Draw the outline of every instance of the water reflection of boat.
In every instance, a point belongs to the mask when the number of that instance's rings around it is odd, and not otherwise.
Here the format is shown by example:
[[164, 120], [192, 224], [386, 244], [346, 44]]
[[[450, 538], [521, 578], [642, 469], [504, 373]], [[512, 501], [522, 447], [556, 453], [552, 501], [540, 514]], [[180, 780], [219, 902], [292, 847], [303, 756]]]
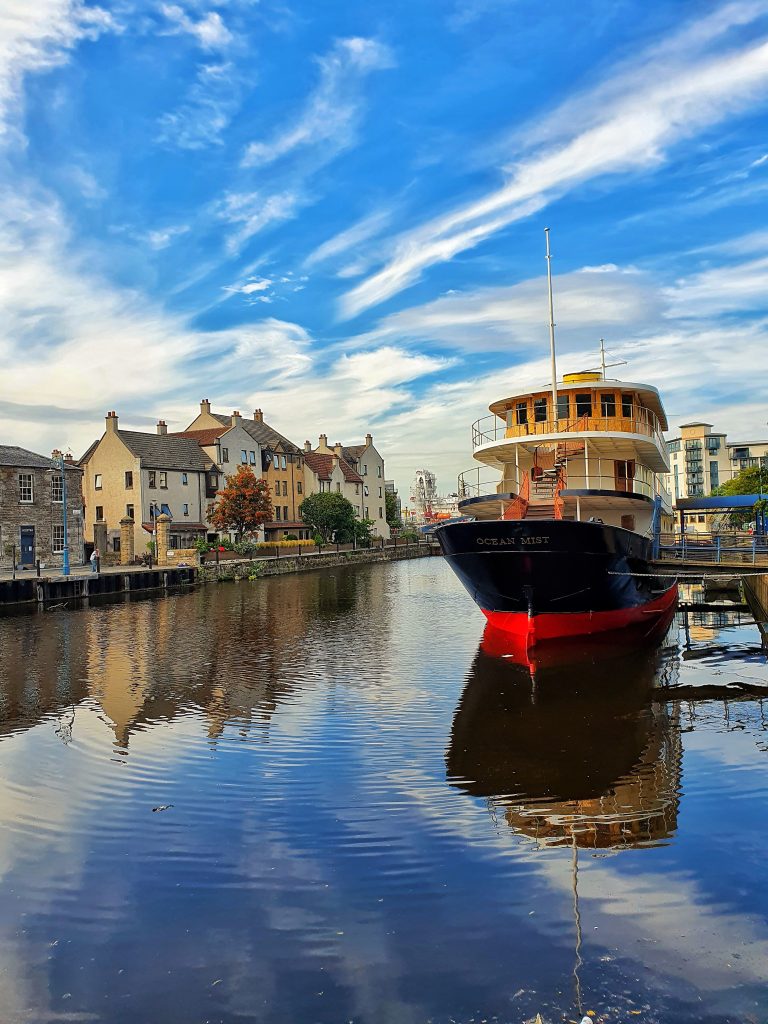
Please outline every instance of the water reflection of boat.
[[681, 748], [675, 710], [649, 702], [650, 692], [668, 662], [659, 648], [582, 647], [560, 660], [554, 647], [532, 667], [513, 650], [510, 657], [500, 657], [499, 638], [488, 631], [474, 661], [455, 716], [447, 759], [447, 772], [451, 783], [473, 795], [489, 798], [496, 813], [502, 813], [511, 829], [549, 845], [574, 845], [606, 849], [657, 842], [670, 836], [676, 829]]

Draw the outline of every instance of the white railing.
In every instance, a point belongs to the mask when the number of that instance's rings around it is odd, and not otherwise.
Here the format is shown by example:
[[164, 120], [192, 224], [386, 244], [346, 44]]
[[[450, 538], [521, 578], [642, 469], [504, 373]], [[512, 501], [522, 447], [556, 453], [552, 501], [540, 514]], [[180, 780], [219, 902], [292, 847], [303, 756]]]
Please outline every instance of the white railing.
[[[508, 489], [502, 485], [502, 479], [497, 472], [490, 470], [484, 466], [479, 466], [458, 474], [458, 488], [459, 500], [464, 500], [475, 497], [500, 493], [509, 493]], [[512, 490], [516, 491], [514, 485]]]
[[666, 453], [666, 444], [655, 416], [648, 411], [631, 417], [613, 417], [585, 416], [564, 419], [536, 421], [520, 424], [508, 425], [496, 415], [491, 414], [478, 419], [472, 426], [473, 450], [488, 443], [511, 438], [523, 438], [562, 433], [627, 433], [644, 435], [653, 438], [662, 450]]
[[[623, 488], [618, 487], [615, 475], [592, 472], [587, 475], [567, 472], [565, 476], [565, 489], [607, 490], [645, 496], [652, 499], [659, 497], [664, 508], [668, 510], [673, 506], [671, 496], [661, 482], [658, 475], [638, 465], [634, 479], [624, 482]], [[482, 465], [463, 472], [458, 476], [458, 491], [460, 500], [499, 493], [517, 493], [519, 489], [517, 484], [513, 481], [504, 482], [497, 472]], [[532, 496], [536, 495], [536, 481], [532, 481]]]

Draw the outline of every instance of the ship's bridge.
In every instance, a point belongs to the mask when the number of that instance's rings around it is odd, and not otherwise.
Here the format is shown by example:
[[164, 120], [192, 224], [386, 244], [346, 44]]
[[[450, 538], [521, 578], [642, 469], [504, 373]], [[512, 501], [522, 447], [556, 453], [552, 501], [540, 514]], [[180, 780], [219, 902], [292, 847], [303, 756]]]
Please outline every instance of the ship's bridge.
[[606, 380], [596, 373], [568, 374], [557, 388], [557, 407], [554, 411], [551, 390], [520, 394], [494, 402], [490, 407], [490, 414], [473, 423], [473, 453], [476, 460], [499, 469], [524, 457], [519, 449], [531, 451], [539, 444], [577, 442], [584, 443], [593, 459], [633, 460], [655, 473], [666, 473], [669, 469], [669, 459], [662, 432], [668, 425], [658, 390], [648, 385]]

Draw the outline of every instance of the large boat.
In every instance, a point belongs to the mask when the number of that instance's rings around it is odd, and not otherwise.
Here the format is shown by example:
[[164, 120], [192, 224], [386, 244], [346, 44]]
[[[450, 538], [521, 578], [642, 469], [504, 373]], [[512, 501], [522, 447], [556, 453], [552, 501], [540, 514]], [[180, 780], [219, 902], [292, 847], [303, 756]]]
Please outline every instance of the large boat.
[[675, 577], [659, 575], [652, 567], [653, 549], [664, 516], [672, 516], [671, 499], [660, 478], [670, 467], [663, 432], [668, 424], [658, 389], [650, 385], [607, 378], [604, 356], [601, 369], [556, 377], [550, 279], [551, 382], [538, 389], [515, 392], [490, 404], [490, 415], [473, 424], [473, 455], [481, 466], [459, 476], [459, 509], [466, 521], [438, 527], [434, 532], [451, 567], [493, 626], [524, 639], [529, 646], [539, 641], [609, 631], [646, 623], [651, 630], [678, 600]]

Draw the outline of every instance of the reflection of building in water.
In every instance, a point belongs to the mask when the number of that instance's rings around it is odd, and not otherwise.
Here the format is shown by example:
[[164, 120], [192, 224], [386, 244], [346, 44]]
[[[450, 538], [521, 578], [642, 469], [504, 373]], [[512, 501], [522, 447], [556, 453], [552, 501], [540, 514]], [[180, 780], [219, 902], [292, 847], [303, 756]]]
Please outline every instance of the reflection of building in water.
[[672, 835], [676, 828], [680, 781], [681, 749], [676, 710], [649, 704], [650, 690], [666, 663], [658, 651], [607, 652], [561, 664], [538, 664], [533, 684], [528, 667], [488, 655], [481, 649], [476, 656], [454, 720], [446, 767], [451, 783], [471, 794], [486, 797], [514, 830], [549, 845], [613, 848], [656, 842]]
[[349, 568], [209, 587], [162, 599], [136, 599], [80, 611], [25, 616], [4, 623], [4, 671], [0, 686], [0, 734], [32, 727], [46, 716], [89, 700], [96, 701], [110, 722], [119, 747], [128, 747], [131, 734], [151, 723], [171, 720], [180, 713], [199, 712], [206, 721], [208, 737], [216, 739], [230, 723], [245, 737], [254, 728], [267, 728], [277, 708], [293, 691], [338, 671], [338, 648], [330, 649], [328, 623], [336, 623], [338, 639], [348, 651], [363, 619], [380, 623], [377, 639], [384, 651], [388, 641], [387, 603], [390, 598], [385, 570], [377, 565], [370, 570]]

